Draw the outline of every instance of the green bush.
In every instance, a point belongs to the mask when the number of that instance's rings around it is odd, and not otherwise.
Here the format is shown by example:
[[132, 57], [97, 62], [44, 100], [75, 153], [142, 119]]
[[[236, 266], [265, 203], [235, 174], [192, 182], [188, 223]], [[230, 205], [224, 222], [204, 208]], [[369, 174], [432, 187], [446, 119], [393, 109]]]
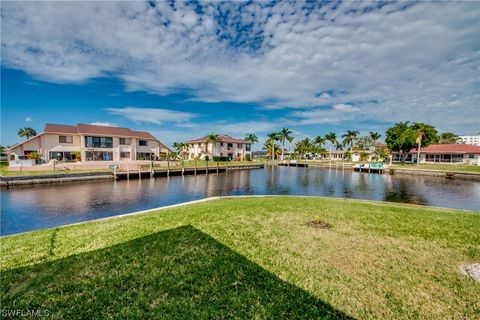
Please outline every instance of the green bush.
[[246, 154], [245, 159], [245, 161], [252, 161], [251, 156], [250, 154]]

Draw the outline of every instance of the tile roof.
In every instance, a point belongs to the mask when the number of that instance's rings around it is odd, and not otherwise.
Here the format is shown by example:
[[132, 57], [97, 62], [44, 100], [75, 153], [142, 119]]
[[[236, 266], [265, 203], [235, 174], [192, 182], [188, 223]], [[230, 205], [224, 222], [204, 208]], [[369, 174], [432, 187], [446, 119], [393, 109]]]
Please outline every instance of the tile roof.
[[[251, 144], [251, 142], [246, 140], [234, 138], [230, 137], [232, 136], [225, 135], [221, 134], [223, 135], [219, 135], [220, 142], [235, 143]], [[207, 141], [208, 137], [209, 136], [205, 136], [197, 139], [186, 141], [185, 143], [189, 144], [194, 143], [204, 143]]]
[[[421, 148], [420, 151], [422, 153], [448, 153], [467, 154], [465, 153], [474, 154], [480, 154], [480, 146], [476, 146], [467, 144], [434, 144], [427, 147]], [[417, 152], [416, 147], [409, 152]]]
[[68, 125], [50, 124], [46, 124], [44, 131], [46, 133], [57, 133], [80, 134], [90, 134], [109, 135], [116, 136], [135, 137], [145, 139], [150, 139], [157, 140], [154, 136], [147, 132], [143, 131], [137, 131], [131, 130], [127, 128], [106, 126], [93, 125], [85, 124], [77, 124], [76, 126]]

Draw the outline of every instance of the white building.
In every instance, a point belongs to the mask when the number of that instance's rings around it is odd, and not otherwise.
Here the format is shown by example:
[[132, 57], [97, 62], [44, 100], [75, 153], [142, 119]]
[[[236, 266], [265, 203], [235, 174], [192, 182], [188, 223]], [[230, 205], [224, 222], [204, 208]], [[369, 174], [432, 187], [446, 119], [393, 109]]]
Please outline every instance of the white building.
[[219, 141], [214, 145], [213, 143], [209, 142], [207, 136], [185, 142], [188, 146], [185, 150], [188, 159], [192, 160], [195, 159], [204, 159], [208, 156], [211, 161], [215, 157], [227, 157], [233, 160], [239, 160], [251, 159], [252, 155], [251, 148], [251, 142], [246, 140], [233, 138], [227, 135], [218, 135]]
[[477, 136], [459, 136], [461, 143], [478, 146], [480, 146], [480, 135], [475, 135]]

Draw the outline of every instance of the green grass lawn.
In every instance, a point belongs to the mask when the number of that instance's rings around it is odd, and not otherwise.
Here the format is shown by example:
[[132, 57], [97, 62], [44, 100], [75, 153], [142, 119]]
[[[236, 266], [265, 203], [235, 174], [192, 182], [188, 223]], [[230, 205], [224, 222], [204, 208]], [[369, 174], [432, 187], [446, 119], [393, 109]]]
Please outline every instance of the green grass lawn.
[[[476, 213], [398, 204], [335, 199], [295, 197], [266, 197], [217, 200], [137, 215], [121, 217], [0, 238], [1, 301], [2, 309], [47, 309], [53, 318], [140, 318], [224, 319], [228, 318], [309, 319], [319, 318], [442, 319], [476, 319], [480, 317], [480, 285], [459, 272], [459, 264], [480, 260], [480, 215]], [[329, 229], [318, 229], [307, 226], [306, 222], [318, 214], [333, 227]]]
[[471, 173], [480, 173], [480, 166], [468, 165], [461, 165], [439, 164], [421, 164], [418, 166], [415, 164], [395, 164], [390, 167], [395, 168], [415, 169], [424, 170], [437, 170], [450, 172]]

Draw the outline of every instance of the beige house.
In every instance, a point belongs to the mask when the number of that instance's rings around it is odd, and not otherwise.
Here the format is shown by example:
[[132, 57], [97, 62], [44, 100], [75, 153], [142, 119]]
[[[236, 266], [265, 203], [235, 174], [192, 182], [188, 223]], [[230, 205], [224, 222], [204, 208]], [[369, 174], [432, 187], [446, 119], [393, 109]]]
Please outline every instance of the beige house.
[[247, 158], [252, 159], [251, 142], [246, 140], [233, 138], [227, 135], [218, 135], [219, 140], [216, 144], [209, 142], [207, 136], [184, 142], [189, 146], [184, 150], [187, 159], [204, 159], [208, 156], [211, 161], [215, 157], [228, 157], [233, 160], [243, 161]]
[[68, 125], [46, 124], [44, 132], [10, 148], [9, 147], [10, 156], [14, 156], [15, 160], [27, 159], [29, 154], [33, 152], [39, 153], [44, 163], [54, 159], [60, 161], [69, 162], [78, 161], [82, 162], [105, 161], [155, 160], [172, 151], [148, 132], [131, 130], [126, 128], [81, 124], [73, 125]]
[[[480, 166], [480, 146], [476, 146], [467, 144], [435, 144], [420, 149], [420, 163], [430, 163], [453, 164], [464, 164]], [[417, 163], [417, 149], [415, 148], [404, 154], [399, 152], [392, 152], [392, 162], [406, 162]]]

